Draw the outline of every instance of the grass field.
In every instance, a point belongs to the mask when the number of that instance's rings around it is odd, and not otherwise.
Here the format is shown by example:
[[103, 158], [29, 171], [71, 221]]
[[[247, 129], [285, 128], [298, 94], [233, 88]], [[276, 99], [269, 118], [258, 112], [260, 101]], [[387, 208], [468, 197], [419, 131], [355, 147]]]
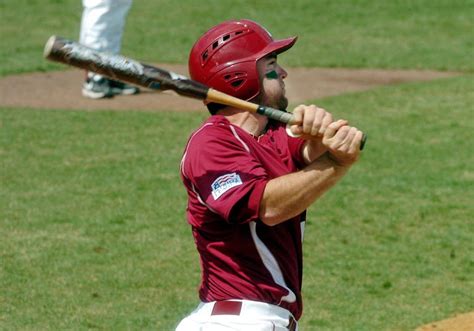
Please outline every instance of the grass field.
[[[199, 34], [214, 23], [232, 17], [250, 17], [267, 25], [277, 38], [299, 33], [298, 46], [280, 58], [286, 65], [433, 69], [462, 71], [463, 76], [424, 83], [413, 83], [312, 101], [355, 123], [370, 135], [363, 157], [345, 180], [310, 208], [305, 243], [304, 295], [305, 312], [301, 322], [301, 330], [412, 330], [419, 325], [474, 310], [474, 156], [472, 145], [474, 98], [473, 1], [327, 1], [140, 1], [136, 1], [129, 17], [122, 52], [145, 61], [185, 63], [188, 50]], [[208, 114], [185, 112], [88, 112], [0, 108], [0, 330], [169, 330], [198, 303], [197, 288], [200, 277], [198, 259], [185, 217], [186, 196], [179, 177], [179, 161], [188, 135]], [[0, 75], [64, 68], [41, 59], [43, 45], [49, 35], [77, 36], [81, 1], [4, 0], [0, 2]]]

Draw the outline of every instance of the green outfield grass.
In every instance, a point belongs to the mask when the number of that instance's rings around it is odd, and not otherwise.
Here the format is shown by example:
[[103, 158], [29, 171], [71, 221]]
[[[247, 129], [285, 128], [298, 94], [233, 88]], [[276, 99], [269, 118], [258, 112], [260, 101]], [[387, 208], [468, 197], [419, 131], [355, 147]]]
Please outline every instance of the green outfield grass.
[[[285, 65], [435, 69], [463, 71], [463, 76], [429, 82], [382, 87], [369, 91], [312, 101], [355, 123], [370, 136], [362, 158], [349, 175], [309, 210], [305, 239], [304, 297], [306, 310], [300, 324], [303, 331], [322, 330], [413, 330], [416, 326], [474, 309], [474, 182], [472, 136], [474, 125], [473, 1], [303, 1], [154, 1], [136, 0], [129, 17], [123, 53], [146, 61], [185, 63], [189, 48], [198, 35], [213, 23], [232, 17], [248, 17], [264, 23], [278, 37], [300, 34], [298, 45], [280, 59]], [[204, 112], [87, 112], [0, 108], [0, 313], [0, 330], [169, 330], [198, 303], [197, 290], [200, 277], [199, 262], [185, 214], [186, 195], [179, 176], [179, 163], [187, 137], [208, 115]], [[50, 34], [77, 37], [81, 6], [78, 0], [5, 0], [0, 2], [0, 75], [65, 68], [41, 59], [43, 44]]]
[[[62, 330], [67, 329], [141, 330], [148, 329], [168, 330], [195, 305], [199, 271], [190, 231], [185, 221], [185, 193], [180, 183], [178, 167], [187, 134], [204, 119], [205, 115], [193, 113], [83, 112], [35, 111], [20, 109], [4, 109], [0, 111], [2, 169], [0, 246], [2, 295], [0, 303], [0, 329]], [[472, 113], [474, 78], [464, 77], [429, 83], [379, 89], [369, 92], [321, 100], [322, 104], [341, 116], [363, 123], [371, 138], [362, 159], [349, 176], [310, 210], [305, 242], [305, 273], [304, 291], [306, 310], [302, 323], [303, 330], [398, 330], [409, 330], [422, 323], [473, 309], [474, 273], [473, 208], [474, 156], [469, 145], [474, 123], [467, 120]]]

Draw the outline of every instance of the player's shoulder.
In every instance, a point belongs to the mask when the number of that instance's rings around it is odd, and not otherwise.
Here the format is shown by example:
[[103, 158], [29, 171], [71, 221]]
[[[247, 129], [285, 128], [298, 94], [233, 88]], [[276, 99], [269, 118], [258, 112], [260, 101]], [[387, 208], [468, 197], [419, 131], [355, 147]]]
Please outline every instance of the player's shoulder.
[[284, 141], [284, 143], [287, 139], [286, 126], [286, 124], [279, 122], [275, 121], [271, 121], [267, 126], [266, 131], [264, 137], [268, 140], [274, 141], [275, 140]]
[[214, 115], [208, 119], [197, 129], [191, 134], [185, 148], [182, 160], [182, 171], [186, 178], [194, 173], [199, 173], [199, 169], [207, 167], [218, 159], [224, 157], [230, 153], [228, 152], [240, 147], [237, 140], [233, 134], [232, 130], [232, 126], [228, 120], [222, 116]]
[[230, 128], [231, 124], [224, 116], [215, 115], [210, 117], [197, 129], [191, 134], [188, 141], [188, 145], [200, 145], [204, 143], [215, 141], [221, 141], [227, 139], [225, 138], [229, 136], [233, 133]]

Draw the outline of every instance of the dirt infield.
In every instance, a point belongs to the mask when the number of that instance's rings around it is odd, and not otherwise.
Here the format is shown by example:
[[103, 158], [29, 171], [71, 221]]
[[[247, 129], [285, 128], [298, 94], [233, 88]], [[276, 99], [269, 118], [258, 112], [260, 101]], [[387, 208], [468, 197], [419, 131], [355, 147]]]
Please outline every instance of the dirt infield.
[[472, 312], [458, 315], [452, 318], [451, 318], [436, 322], [433, 322], [418, 328], [414, 331], [474, 331], [474, 311]]
[[[144, 91], [139, 95], [98, 100], [90, 100], [82, 97], [80, 90], [84, 76], [83, 70], [71, 70], [43, 73], [37, 73], [8, 76], [0, 79], [0, 107], [24, 107], [38, 109], [91, 110], [109, 109], [114, 110], [137, 110], [152, 111], [167, 110], [188, 111], [203, 110], [203, 104], [197, 100], [177, 96], [172, 92], [159, 93], [148, 91]], [[289, 68], [286, 82], [288, 98], [292, 104], [302, 103], [308, 100], [351, 92], [367, 90], [378, 86], [417, 81], [424, 81], [449, 77], [457, 75], [457, 73], [447, 72], [407, 70], [336, 69], [318, 68]], [[157, 64], [156, 65], [181, 74], [187, 75], [187, 68], [181, 65]]]

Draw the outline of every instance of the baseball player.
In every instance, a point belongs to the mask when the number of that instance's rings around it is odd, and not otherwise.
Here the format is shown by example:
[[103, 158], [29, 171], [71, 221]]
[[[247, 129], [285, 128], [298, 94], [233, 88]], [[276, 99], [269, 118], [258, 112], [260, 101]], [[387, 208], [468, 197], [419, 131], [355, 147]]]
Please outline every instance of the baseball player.
[[[181, 164], [181, 174], [188, 196], [187, 216], [201, 261], [202, 279], [199, 291], [200, 305], [178, 325], [177, 331], [210, 330], [243, 330], [248, 331], [297, 330], [303, 307], [301, 294], [302, 282], [302, 244], [305, 221], [305, 210], [343, 177], [358, 158], [363, 133], [343, 120], [335, 120], [328, 111], [313, 105], [301, 105], [292, 110], [297, 122], [288, 128], [261, 115], [247, 112], [217, 104], [207, 104], [211, 116], [189, 138]], [[189, 67], [191, 78], [221, 91], [243, 99], [284, 110], [288, 105], [284, 83], [287, 73], [277, 62], [277, 56], [294, 45], [297, 37], [275, 41], [268, 31], [256, 22], [242, 19], [224, 22], [212, 28], [199, 38], [190, 52]]]

